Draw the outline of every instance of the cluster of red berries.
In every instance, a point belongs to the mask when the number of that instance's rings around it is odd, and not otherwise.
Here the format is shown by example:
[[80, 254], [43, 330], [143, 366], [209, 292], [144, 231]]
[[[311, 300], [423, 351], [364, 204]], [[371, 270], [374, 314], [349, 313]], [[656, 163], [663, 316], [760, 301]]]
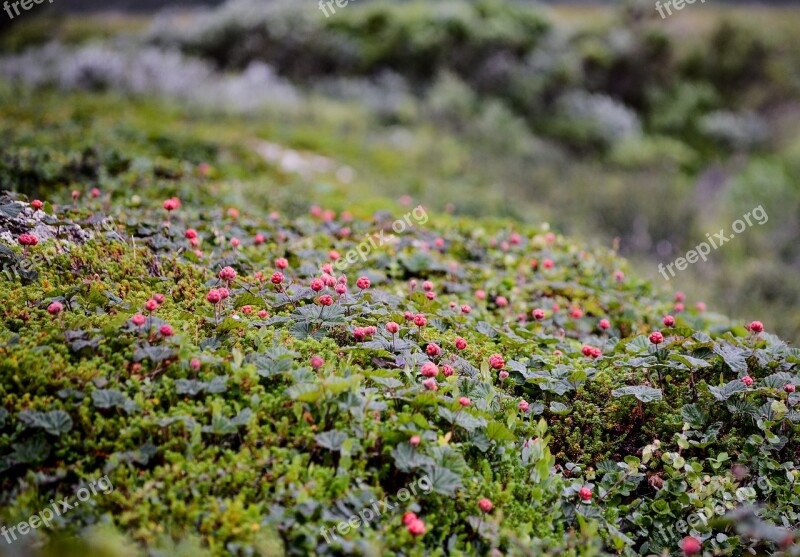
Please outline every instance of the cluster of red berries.
[[368, 336], [374, 336], [377, 332], [377, 327], [373, 326], [368, 326], [366, 327], [354, 327], [353, 334], [354, 338], [358, 341], [362, 341]]
[[582, 354], [586, 357], [594, 358], [598, 358], [602, 356], [602, 350], [597, 347], [593, 347], [589, 345], [584, 345], [582, 348]]
[[29, 234], [21, 234], [18, 238], [18, 242], [23, 246], [34, 246], [38, 244], [39, 240], [35, 235]]

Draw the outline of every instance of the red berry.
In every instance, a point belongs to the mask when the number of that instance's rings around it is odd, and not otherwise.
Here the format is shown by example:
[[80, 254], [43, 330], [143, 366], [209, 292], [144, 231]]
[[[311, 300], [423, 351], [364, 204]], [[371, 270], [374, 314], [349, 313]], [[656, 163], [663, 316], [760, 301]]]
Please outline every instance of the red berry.
[[657, 344], [655, 345], [662, 343], [664, 340], [663, 334], [658, 331], [654, 331], [649, 337], [649, 339], [652, 344]]
[[478, 501], [478, 506], [480, 510], [487, 513], [491, 511], [493, 507], [493, 505], [491, 501], [487, 498], [483, 498]]
[[425, 531], [426, 531], [424, 522], [418, 519], [414, 519], [414, 520], [410, 522], [407, 526], [408, 531], [415, 536], [419, 536], [424, 535]]
[[518, 405], [519, 410], [525, 413], [527, 413], [529, 409], [529, 404], [527, 401], [523, 400]]
[[429, 343], [426, 347], [426, 351], [429, 356], [436, 356], [440, 355], [441, 351], [441, 349], [437, 344], [433, 343]]
[[270, 279], [273, 284], [277, 285], [282, 283], [284, 279], [284, 275], [283, 274], [279, 272], [275, 272], [271, 277], [271, 279]]
[[198, 235], [196, 230], [191, 228], [190, 228], [185, 231], [185, 238], [190, 239], [196, 239]]
[[146, 302], [145, 307], [149, 312], [155, 311], [158, 307], [158, 304], [156, 300], [152, 299], [151, 299]]
[[324, 287], [324, 281], [320, 279], [313, 279], [310, 284], [310, 288], [314, 291], [317, 292], [321, 291]]
[[785, 392], [790, 393], [796, 392], [795, 391], [795, 386], [792, 384], [785, 384], [783, 388]]
[[356, 286], [360, 289], [364, 290], [369, 288], [370, 286], [370, 280], [366, 277], [359, 277], [356, 282]]
[[56, 301], [54, 301], [48, 306], [47, 311], [52, 315], [59, 315], [63, 310], [63, 306], [60, 302]]
[[598, 325], [601, 329], [606, 330], [610, 328], [610, 322], [606, 319], [601, 319]]
[[503, 357], [499, 354], [493, 354], [489, 359], [489, 363], [492, 368], [500, 370], [503, 368], [505, 363]]
[[[421, 442], [421, 438], [420, 437], [415, 435], [410, 438], [409, 442], [413, 447], [417, 447]], [[404, 523], [405, 521], [405, 516], [404, 518]]]
[[675, 320], [673, 316], [671, 315], [665, 315], [663, 319], [663, 324], [667, 327], [673, 327], [675, 324]]
[[222, 299], [221, 298], [219, 291], [215, 289], [213, 289], [208, 292], [206, 297], [207, 301], [213, 304], [219, 303], [218, 302]]
[[467, 346], [467, 341], [463, 338], [458, 336], [455, 340], [455, 344], [456, 348], [460, 350], [464, 350]]
[[317, 369], [323, 366], [324, 365], [324, 361], [321, 357], [317, 356], [315, 356], [311, 358], [310, 363], [313, 368]]
[[319, 303], [324, 306], [329, 306], [333, 304], [333, 298], [329, 295], [324, 295], [319, 298]]
[[287, 268], [288, 266], [288, 260], [284, 258], [280, 258], [276, 259], [275, 264], [277, 268], [283, 270]]
[[545, 318], [545, 313], [543, 309], [539, 308], [535, 309], [534, 309], [532, 314], [535, 320], [541, 320]]
[[741, 381], [748, 387], [752, 385], [754, 381], [751, 376], [745, 376], [743, 377], [742, 377]]
[[146, 319], [144, 315], [139, 314], [135, 314], [131, 319], [134, 325], [138, 326], [142, 326], [145, 323]]
[[31, 207], [35, 210], [39, 210], [43, 208], [44, 203], [41, 201], [37, 199], [36, 199], [31, 202]]
[[386, 324], [386, 329], [389, 333], [394, 334], [398, 332], [400, 327], [398, 323], [394, 322], [390, 322]]
[[748, 328], [751, 332], [756, 333], [761, 333], [763, 330], [763, 326], [762, 322], [758, 321], [752, 321], [748, 326]]
[[458, 402], [461, 406], [466, 407], [470, 406], [472, 402], [470, 398], [466, 397], [461, 397]]
[[439, 374], [439, 369], [435, 364], [431, 362], [426, 362], [421, 368], [421, 374], [426, 377], [430, 378], [435, 377]]
[[173, 335], [174, 333], [173, 329], [170, 325], [166, 324], [165, 324], [160, 327], [159, 331], [162, 336], [168, 337]]
[[410, 511], [408, 511], [403, 515], [402, 520], [403, 524], [408, 525], [413, 521], [418, 519], [417, 515]]
[[220, 270], [219, 274], [219, 278], [224, 281], [229, 282], [233, 281], [237, 275], [236, 271], [230, 266], [227, 266]]
[[701, 550], [702, 545], [700, 541], [695, 538], [691, 536], [687, 536], [682, 540], [680, 546], [686, 556], [698, 554]]
[[592, 491], [589, 487], [585, 486], [579, 490], [579, 497], [584, 501], [588, 501], [591, 499], [592, 495]]

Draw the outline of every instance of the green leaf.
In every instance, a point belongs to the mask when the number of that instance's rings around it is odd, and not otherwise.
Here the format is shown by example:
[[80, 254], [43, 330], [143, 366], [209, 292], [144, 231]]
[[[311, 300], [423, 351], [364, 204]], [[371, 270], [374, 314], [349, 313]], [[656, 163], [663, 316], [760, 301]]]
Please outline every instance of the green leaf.
[[297, 354], [282, 347], [272, 347], [264, 353], [253, 353], [248, 357], [248, 361], [254, 364], [258, 375], [262, 377], [269, 377], [289, 371], [292, 367], [293, 360]]
[[406, 442], [401, 442], [390, 452], [395, 461], [395, 465], [400, 471], [407, 472], [413, 469], [434, 465], [434, 459], [421, 453], [413, 446]]
[[516, 436], [504, 425], [494, 421], [489, 423], [486, 429], [486, 436], [491, 440], [499, 442], [512, 442], [516, 440]]
[[336, 430], [331, 430], [315, 435], [315, 439], [318, 445], [332, 451], [340, 451], [344, 442], [348, 439], [348, 435], [344, 432]]
[[637, 386], [628, 386], [613, 390], [611, 395], [617, 398], [625, 396], [635, 396], [640, 402], [647, 403], [653, 401], [662, 400], [662, 390], [653, 388], [648, 386], [639, 385]]
[[462, 482], [460, 477], [449, 469], [440, 466], [436, 466], [427, 474], [434, 492], [450, 497], [454, 496], [456, 491], [462, 487]]
[[65, 412], [61, 410], [56, 410], [44, 413], [44, 412], [25, 410], [20, 412], [18, 417], [26, 426], [34, 428], [39, 428], [54, 436], [59, 436], [71, 430], [73, 425], [71, 417]]
[[728, 344], [714, 344], [713, 352], [721, 357], [734, 373], [743, 373], [747, 372], [748, 368], [746, 360], [746, 352], [744, 349]]
[[571, 407], [565, 404], [556, 401], [550, 402], [550, 411], [558, 415], [568, 415], [571, 411]]
[[92, 392], [91, 396], [95, 407], [103, 409], [107, 409], [115, 407], [125, 410], [129, 414], [137, 410], [138, 406], [134, 402], [121, 392], [113, 389], [105, 390], [100, 389]]
[[737, 379], [730, 382], [720, 387], [709, 386], [709, 390], [716, 399], [718, 401], [724, 401], [737, 393], [748, 390], [746, 386], [741, 380]]
[[672, 353], [669, 357], [670, 360], [674, 360], [683, 363], [690, 369], [694, 369], [703, 368], [711, 366], [711, 364], [705, 360], [687, 355]]

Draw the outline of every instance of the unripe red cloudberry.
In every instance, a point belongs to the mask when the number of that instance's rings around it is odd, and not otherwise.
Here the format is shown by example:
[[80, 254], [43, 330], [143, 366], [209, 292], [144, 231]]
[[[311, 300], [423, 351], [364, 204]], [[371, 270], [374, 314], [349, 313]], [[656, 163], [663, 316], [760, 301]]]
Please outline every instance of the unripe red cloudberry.
[[684, 555], [689, 556], [698, 554], [701, 550], [702, 543], [692, 536], [686, 536], [681, 542], [680, 546], [683, 551]]
[[486, 513], [490, 512], [492, 510], [493, 506], [492, 502], [487, 498], [482, 498], [484, 499], [479, 500], [477, 504], [481, 511], [485, 512]]
[[656, 332], [651, 333], [649, 337], [649, 339], [652, 344], [657, 344], [655, 345], [662, 343], [664, 339], [663, 334], [658, 331], [654, 331]]
[[492, 368], [499, 370], [503, 368], [505, 363], [503, 357], [499, 354], [492, 354], [489, 359], [489, 363]]
[[407, 528], [410, 533], [415, 536], [419, 536], [424, 535], [426, 530], [425, 525], [423, 521], [418, 519], [415, 519], [408, 524]]
[[220, 270], [219, 274], [219, 278], [224, 281], [229, 282], [235, 280], [237, 273], [231, 266], [227, 266]]
[[421, 374], [426, 377], [430, 378], [435, 377], [439, 374], [439, 369], [435, 364], [431, 362], [426, 362], [421, 368]]
[[320, 279], [313, 279], [310, 284], [310, 288], [314, 291], [317, 292], [321, 291], [324, 287], [324, 282]]

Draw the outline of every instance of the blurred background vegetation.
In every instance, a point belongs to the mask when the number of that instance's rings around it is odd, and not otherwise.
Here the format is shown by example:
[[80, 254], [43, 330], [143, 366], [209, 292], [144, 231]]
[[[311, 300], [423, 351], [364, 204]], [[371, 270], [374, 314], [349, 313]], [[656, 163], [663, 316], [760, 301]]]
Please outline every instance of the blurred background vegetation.
[[[594, 243], [613, 244], [652, 280], [739, 319], [760, 319], [787, 338], [800, 340], [800, 13], [789, 1], [755, 5], [714, 0], [692, 4], [662, 20], [651, 1], [580, 4], [473, 1], [396, 2], [357, 0], [326, 18], [314, 0], [244, 0], [162, 3], [57, 0], [3, 24], [0, 40], [0, 186], [38, 195], [95, 183], [127, 196], [143, 185], [130, 171], [150, 164], [160, 177], [179, 175], [186, 169], [160, 167], [160, 156], [214, 164], [220, 189], [239, 203], [300, 212], [316, 201], [340, 210], [367, 199], [376, 209], [405, 195], [434, 208], [477, 217], [502, 217], [542, 223]], [[763, 206], [770, 221], [752, 227], [668, 283], [657, 273], [657, 264], [670, 262], [757, 206]]]

